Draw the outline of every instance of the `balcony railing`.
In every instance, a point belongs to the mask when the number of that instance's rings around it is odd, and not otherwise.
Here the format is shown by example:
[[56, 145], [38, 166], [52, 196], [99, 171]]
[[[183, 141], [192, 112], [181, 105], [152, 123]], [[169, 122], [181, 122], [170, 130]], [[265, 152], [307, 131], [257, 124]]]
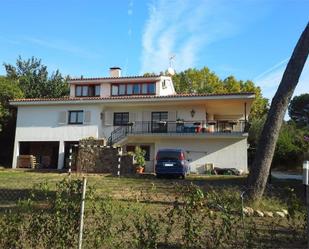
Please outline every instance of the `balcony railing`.
[[243, 133], [248, 131], [248, 126], [246, 121], [243, 120], [239, 121], [177, 121], [138, 121], [127, 124], [129, 125], [119, 127], [114, 130], [111, 134], [109, 141], [111, 145], [117, 142], [123, 138], [128, 134], [132, 134], [167, 133], [189, 133], [193, 134], [202, 133]]

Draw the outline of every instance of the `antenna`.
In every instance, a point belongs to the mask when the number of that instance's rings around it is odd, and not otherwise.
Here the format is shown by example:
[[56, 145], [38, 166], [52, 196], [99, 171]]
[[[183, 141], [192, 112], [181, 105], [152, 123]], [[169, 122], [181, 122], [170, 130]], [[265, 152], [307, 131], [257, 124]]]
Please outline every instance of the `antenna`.
[[172, 63], [175, 58], [175, 56], [177, 55], [171, 54], [169, 58], [169, 67], [167, 71], [169, 72], [167, 73], [171, 75], [171, 76], [175, 75], [175, 70], [173, 68]]
[[172, 67], [172, 63], [176, 56], [175, 54], [171, 54], [169, 58], [169, 67], [173, 68]]

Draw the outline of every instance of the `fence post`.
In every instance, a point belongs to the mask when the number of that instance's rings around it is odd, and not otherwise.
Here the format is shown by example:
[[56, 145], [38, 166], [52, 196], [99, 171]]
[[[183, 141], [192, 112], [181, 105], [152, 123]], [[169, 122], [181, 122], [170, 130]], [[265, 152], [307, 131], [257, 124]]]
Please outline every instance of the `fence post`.
[[83, 177], [83, 182], [82, 195], [80, 211], [80, 215], [79, 230], [79, 236], [78, 249], [81, 249], [82, 247], [83, 228], [84, 222], [84, 208], [85, 202], [86, 186], [87, 181], [86, 177]]
[[68, 171], [69, 177], [71, 175], [71, 171], [72, 161], [72, 155], [73, 151], [72, 147], [73, 147], [71, 143], [69, 151], [69, 166]]
[[303, 162], [303, 182], [305, 189], [305, 202], [307, 209], [307, 220], [306, 218], [307, 224], [307, 248], [309, 248], [309, 160], [308, 162], [307, 160]]
[[122, 148], [120, 147], [117, 148], [118, 152], [118, 165], [117, 176], [120, 177], [121, 162]]

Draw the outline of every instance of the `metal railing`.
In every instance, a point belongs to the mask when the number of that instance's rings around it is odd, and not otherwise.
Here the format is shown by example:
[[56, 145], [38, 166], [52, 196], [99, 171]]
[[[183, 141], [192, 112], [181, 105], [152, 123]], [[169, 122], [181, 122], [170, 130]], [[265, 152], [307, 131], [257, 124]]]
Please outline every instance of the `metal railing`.
[[124, 138], [128, 134], [138, 134], [161, 133], [242, 133], [247, 132], [248, 128], [248, 124], [245, 120], [235, 121], [210, 121], [206, 122], [205, 120], [201, 121], [179, 121], [138, 121], [129, 123], [125, 126], [117, 127], [111, 134], [109, 141], [110, 146]]

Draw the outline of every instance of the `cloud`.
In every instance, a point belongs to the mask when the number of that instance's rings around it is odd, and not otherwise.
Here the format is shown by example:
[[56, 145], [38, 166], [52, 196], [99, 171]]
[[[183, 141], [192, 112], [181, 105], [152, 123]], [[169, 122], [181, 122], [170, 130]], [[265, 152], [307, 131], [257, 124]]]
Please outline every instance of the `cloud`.
[[228, 7], [220, 1], [202, 1], [194, 0], [190, 1], [174, 0], [170, 1], [164, 0], [159, 0], [149, 6], [149, 16], [144, 29], [142, 40], [143, 49], [141, 59], [141, 73], [148, 72], [159, 72], [167, 69], [169, 63], [168, 59], [172, 53], [176, 55], [174, 67], [178, 71], [180, 71], [196, 65], [199, 59], [199, 54], [201, 50], [211, 43], [235, 34], [239, 29], [239, 22], [232, 11], [237, 11]]
[[133, 15], [133, 7], [134, 3], [133, 0], [130, 0], [128, 6], [128, 13], [129, 17], [131, 15]]
[[68, 53], [73, 54], [79, 57], [90, 59], [98, 58], [98, 54], [96, 53], [90, 52], [85, 50], [66, 41], [60, 40], [49, 40], [49, 41], [42, 39], [31, 37], [24, 37], [23, 40], [29, 43], [31, 43], [42, 47], [49, 48], [61, 51]]

